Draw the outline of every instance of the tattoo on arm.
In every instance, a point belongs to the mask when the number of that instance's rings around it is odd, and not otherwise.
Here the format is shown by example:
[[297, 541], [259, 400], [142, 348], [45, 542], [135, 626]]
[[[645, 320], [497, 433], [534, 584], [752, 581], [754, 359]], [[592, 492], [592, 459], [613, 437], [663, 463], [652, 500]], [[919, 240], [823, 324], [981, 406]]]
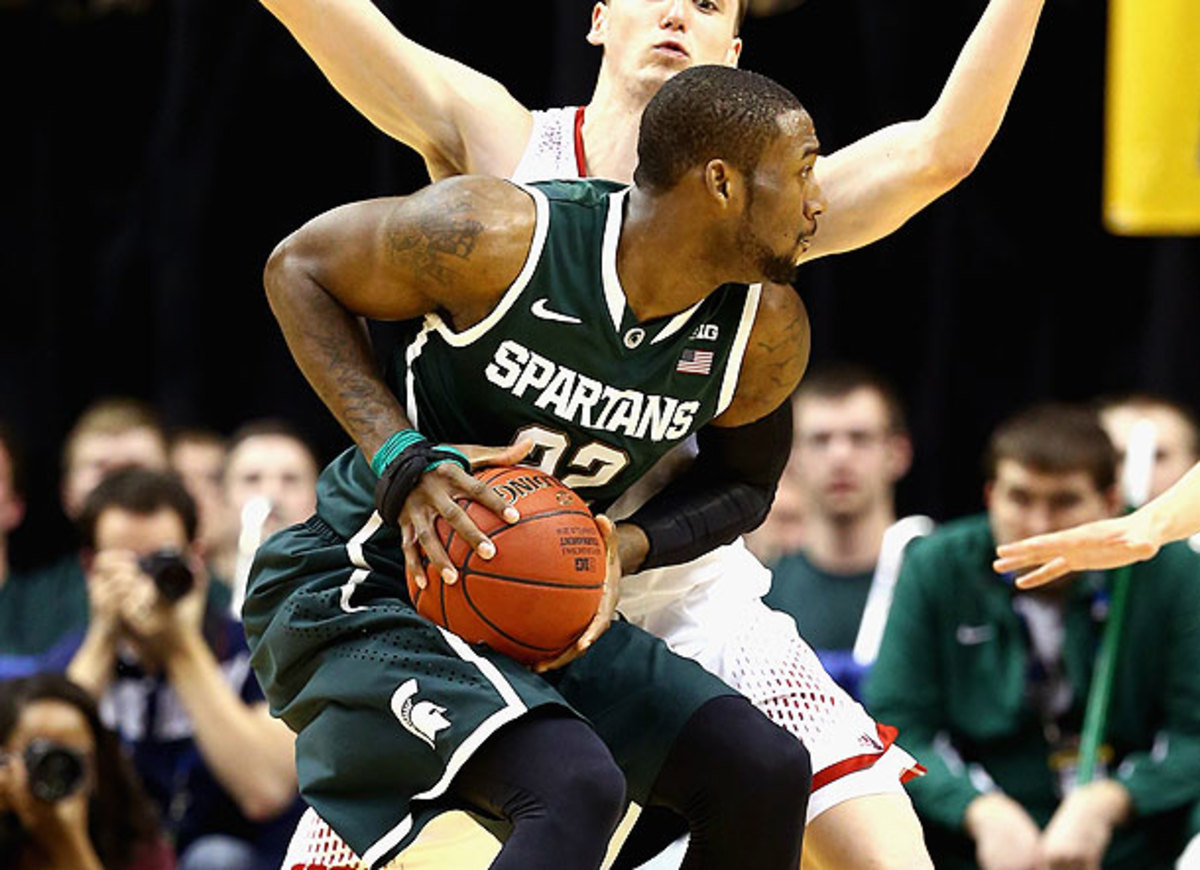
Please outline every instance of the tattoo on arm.
[[415, 221], [395, 221], [388, 229], [387, 237], [389, 254], [395, 261], [416, 274], [424, 274], [442, 286], [450, 285], [455, 277], [453, 259], [468, 260], [484, 228], [484, 224], [473, 217], [473, 210], [468, 202], [460, 201], [447, 203], [444, 209], [436, 213], [425, 212]]
[[762, 354], [763, 370], [773, 387], [784, 390], [792, 389], [806, 366], [809, 354], [809, 348], [807, 335], [808, 325], [806, 320], [793, 319], [786, 322], [786, 328], [774, 343], [763, 338], [756, 342]]

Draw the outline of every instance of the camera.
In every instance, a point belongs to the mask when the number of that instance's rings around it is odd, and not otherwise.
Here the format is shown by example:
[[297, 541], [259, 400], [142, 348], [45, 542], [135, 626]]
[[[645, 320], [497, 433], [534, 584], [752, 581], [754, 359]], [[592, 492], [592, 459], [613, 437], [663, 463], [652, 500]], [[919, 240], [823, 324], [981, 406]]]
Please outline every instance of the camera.
[[180, 552], [170, 549], [162, 549], [139, 559], [139, 568], [153, 580], [159, 595], [165, 602], [174, 603], [189, 593], [194, 586], [195, 578]]
[[83, 783], [86, 769], [86, 759], [80, 752], [68, 746], [47, 739], [37, 739], [30, 742], [23, 753], [29, 791], [34, 797], [49, 803], [60, 801], [77, 791]]

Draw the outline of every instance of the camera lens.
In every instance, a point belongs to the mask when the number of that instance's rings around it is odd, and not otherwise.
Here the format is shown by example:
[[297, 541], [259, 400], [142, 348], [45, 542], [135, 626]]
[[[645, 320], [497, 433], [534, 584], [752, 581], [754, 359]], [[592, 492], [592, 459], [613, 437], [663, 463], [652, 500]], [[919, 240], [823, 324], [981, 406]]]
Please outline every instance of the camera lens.
[[84, 781], [85, 759], [76, 749], [48, 740], [34, 740], [29, 744], [24, 753], [29, 791], [35, 797], [46, 802], [57, 802], [74, 793]]
[[180, 553], [173, 550], [161, 550], [139, 559], [139, 568], [153, 579], [159, 594], [165, 601], [173, 603], [188, 594], [194, 586], [194, 578], [190, 569]]

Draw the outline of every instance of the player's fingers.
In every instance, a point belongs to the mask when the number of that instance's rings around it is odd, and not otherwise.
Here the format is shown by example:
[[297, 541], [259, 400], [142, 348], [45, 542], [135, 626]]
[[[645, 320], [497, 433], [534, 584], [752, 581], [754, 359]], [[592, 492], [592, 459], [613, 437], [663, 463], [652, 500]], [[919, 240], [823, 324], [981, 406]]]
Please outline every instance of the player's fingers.
[[1045, 585], [1063, 577], [1071, 570], [1067, 559], [1063, 557], [1058, 557], [1039, 568], [1017, 579], [1015, 584], [1021, 589], [1030, 589]]
[[560, 668], [570, 663], [584, 654], [586, 649], [581, 646], [579, 641], [575, 643], [564, 652], [552, 660], [535, 664], [533, 667], [535, 673], [543, 673]]
[[[472, 500], [482, 505], [495, 514], [510, 523], [516, 523], [520, 518], [520, 514], [516, 507], [508, 503], [500, 493], [493, 487], [473, 477], [467, 475], [458, 470], [463, 477], [455, 482], [461, 492]], [[475, 523], [470, 523], [473, 528]]]
[[428, 581], [416, 542], [416, 536], [411, 524], [401, 523], [401, 530], [402, 536], [401, 543], [403, 556], [407, 575], [413, 578], [418, 588], [423, 590], [427, 587]]
[[413, 528], [417, 543], [435, 569], [439, 573], [446, 584], [454, 584], [458, 578], [458, 572], [453, 566], [436, 532], [431, 518], [426, 516], [420, 516], [413, 519]]
[[477, 445], [453, 445], [469, 459], [473, 470], [493, 466], [508, 466], [517, 464], [526, 457], [535, 444], [529, 440], [521, 440], [514, 444], [503, 447], [485, 447]]
[[490, 559], [495, 556], [496, 550], [494, 543], [480, 530], [474, 521], [460, 504], [454, 500], [448, 498], [439, 500], [436, 505], [438, 512], [457, 533], [484, 559]]

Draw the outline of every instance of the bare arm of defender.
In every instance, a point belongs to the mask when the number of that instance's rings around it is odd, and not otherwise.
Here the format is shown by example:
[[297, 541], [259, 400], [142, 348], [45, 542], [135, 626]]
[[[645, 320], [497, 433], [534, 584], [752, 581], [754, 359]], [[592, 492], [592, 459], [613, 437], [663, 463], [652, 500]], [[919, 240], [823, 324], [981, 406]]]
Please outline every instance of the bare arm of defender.
[[828, 204], [805, 260], [859, 248], [887, 235], [971, 173], [997, 133], [1027, 57], [1044, 0], [991, 0], [960, 54], [937, 102], [923, 118], [886, 127], [816, 162], [815, 173]]
[[[415, 319], [437, 308], [460, 330], [482, 320], [518, 274], [530, 249], [536, 212], [529, 194], [501, 180], [475, 177], [453, 179], [404, 198], [379, 199], [344, 206], [321, 215], [284, 240], [271, 255], [263, 277], [269, 301], [296, 362], [311, 385], [369, 460], [394, 432], [411, 427], [403, 409], [378, 372], [358, 316], [387, 320]], [[465, 495], [510, 520], [504, 501], [453, 463], [445, 463], [423, 476], [400, 511], [406, 569], [424, 583], [417, 544], [449, 579], [454, 570], [432, 527], [438, 515], [446, 518], [485, 558], [495, 549], [452, 499]], [[473, 461], [515, 462], [528, 447], [521, 445], [500, 450], [471, 449]]]
[[379, 129], [421, 153], [434, 180], [460, 174], [479, 173], [506, 176], [517, 166], [532, 126], [532, 115], [500, 83], [462, 64], [419, 45], [401, 34], [370, 0], [261, 0], [264, 4], [291, 32], [336, 90]]
[[1056, 533], [1039, 536], [1001, 546], [994, 567], [1000, 573], [1036, 568], [1016, 581], [1021, 588], [1031, 588], [1043, 585], [1071, 573], [1086, 570], [1104, 570], [1151, 558], [1167, 543], [1200, 533], [1200, 463], [1166, 491], [1136, 511], [1125, 516], [1086, 524]]

